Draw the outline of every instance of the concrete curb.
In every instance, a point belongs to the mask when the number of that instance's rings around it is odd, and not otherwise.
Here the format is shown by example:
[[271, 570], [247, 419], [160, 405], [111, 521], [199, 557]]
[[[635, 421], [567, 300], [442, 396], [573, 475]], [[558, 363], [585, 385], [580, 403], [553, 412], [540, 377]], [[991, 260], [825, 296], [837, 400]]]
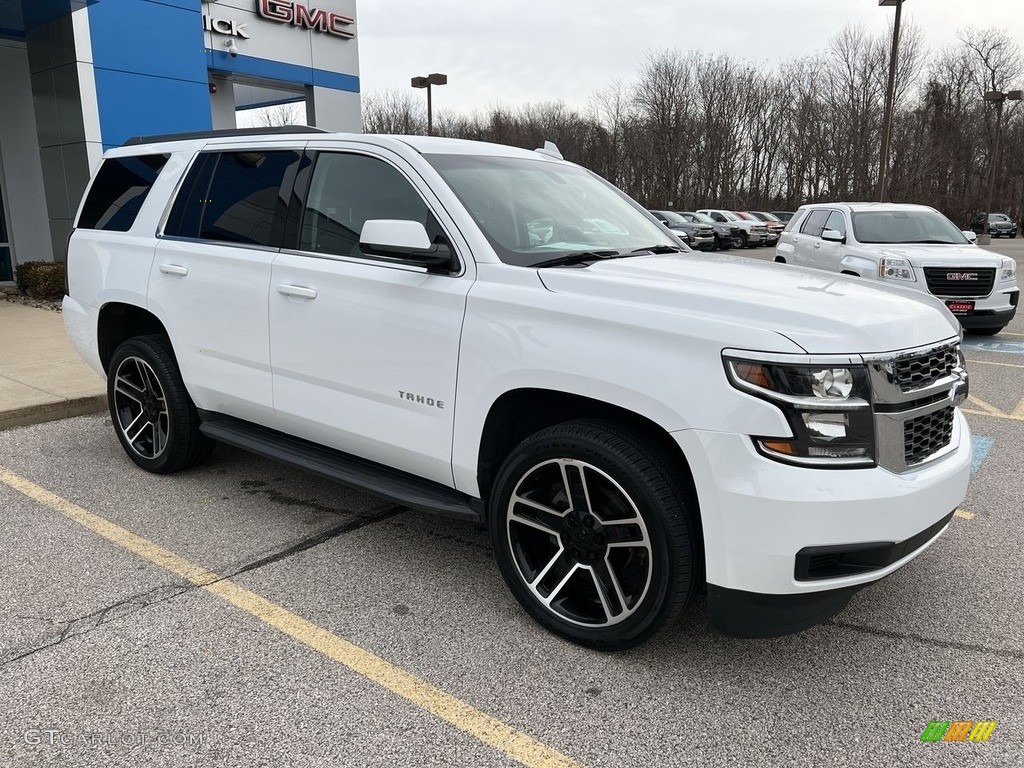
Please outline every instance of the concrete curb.
[[0, 431], [68, 418], [104, 412], [108, 411], [106, 395], [93, 396], [69, 399], [0, 412]]

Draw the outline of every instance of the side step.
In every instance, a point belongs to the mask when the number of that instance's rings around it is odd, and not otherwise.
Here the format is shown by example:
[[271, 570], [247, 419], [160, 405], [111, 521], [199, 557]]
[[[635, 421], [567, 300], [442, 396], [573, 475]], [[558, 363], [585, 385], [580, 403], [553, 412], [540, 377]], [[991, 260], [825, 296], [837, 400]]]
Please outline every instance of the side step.
[[274, 460], [283, 462], [354, 488], [388, 499], [404, 506], [478, 523], [483, 523], [483, 502], [437, 483], [261, 426], [220, 414], [201, 411], [201, 431], [210, 438]]

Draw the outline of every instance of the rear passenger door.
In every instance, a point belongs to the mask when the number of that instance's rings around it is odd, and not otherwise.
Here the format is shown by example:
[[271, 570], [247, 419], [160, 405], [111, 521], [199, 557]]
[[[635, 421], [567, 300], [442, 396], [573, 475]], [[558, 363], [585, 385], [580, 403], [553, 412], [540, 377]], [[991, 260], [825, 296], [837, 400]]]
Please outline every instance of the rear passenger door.
[[272, 263], [280, 247], [287, 211], [280, 187], [289, 185], [299, 167], [300, 148], [237, 148], [199, 153], [179, 190], [158, 243], [150, 277], [149, 306], [165, 323], [189, 392], [199, 408], [270, 425], [274, 418], [268, 328], [268, 295]]

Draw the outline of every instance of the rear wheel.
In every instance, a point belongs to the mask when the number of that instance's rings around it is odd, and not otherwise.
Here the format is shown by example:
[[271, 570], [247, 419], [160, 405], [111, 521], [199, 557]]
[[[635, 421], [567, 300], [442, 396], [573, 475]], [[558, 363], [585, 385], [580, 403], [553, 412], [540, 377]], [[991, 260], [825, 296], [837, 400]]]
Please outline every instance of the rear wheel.
[[121, 344], [114, 353], [108, 369], [108, 404], [115, 432], [124, 450], [137, 465], [150, 472], [161, 474], [172, 473], [205, 460], [216, 443], [200, 432], [198, 414], [186, 390], [168, 340], [164, 336], [151, 335], [133, 338]]
[[676, 618], [696, 588], [694, 531], [686, 499], [665, 459], [633, 434], [612, 423], [573, 420], [541, 431], [521, 442], [504, 461], [493, 490], [489, 518], [490, 534], [501, 573], [517, 600], [542, 626], [581, 645], [609, 651], [629, 648], [647, 640]]

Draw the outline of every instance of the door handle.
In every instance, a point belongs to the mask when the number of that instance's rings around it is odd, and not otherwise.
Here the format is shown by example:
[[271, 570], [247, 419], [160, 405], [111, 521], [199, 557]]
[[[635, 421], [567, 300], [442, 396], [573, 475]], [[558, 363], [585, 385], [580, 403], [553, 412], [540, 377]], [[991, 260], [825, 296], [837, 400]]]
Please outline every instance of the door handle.
[[311, 288], [300, 286], [283, 284], [277, 286], [277, 292], [283, 295], [307, 299], [313, 299], [317, 298], [317, 291]]
[[814, 247], [816, 249], [820, 249], [821, 247], [821, 242], [819, 241], [817, 242], [815, 242]]
[[159, 268], [160, 272], [167, 275], [184, 276], [188, 275], [188, 268], [180, 265], [172, 264], [161, 264]]

